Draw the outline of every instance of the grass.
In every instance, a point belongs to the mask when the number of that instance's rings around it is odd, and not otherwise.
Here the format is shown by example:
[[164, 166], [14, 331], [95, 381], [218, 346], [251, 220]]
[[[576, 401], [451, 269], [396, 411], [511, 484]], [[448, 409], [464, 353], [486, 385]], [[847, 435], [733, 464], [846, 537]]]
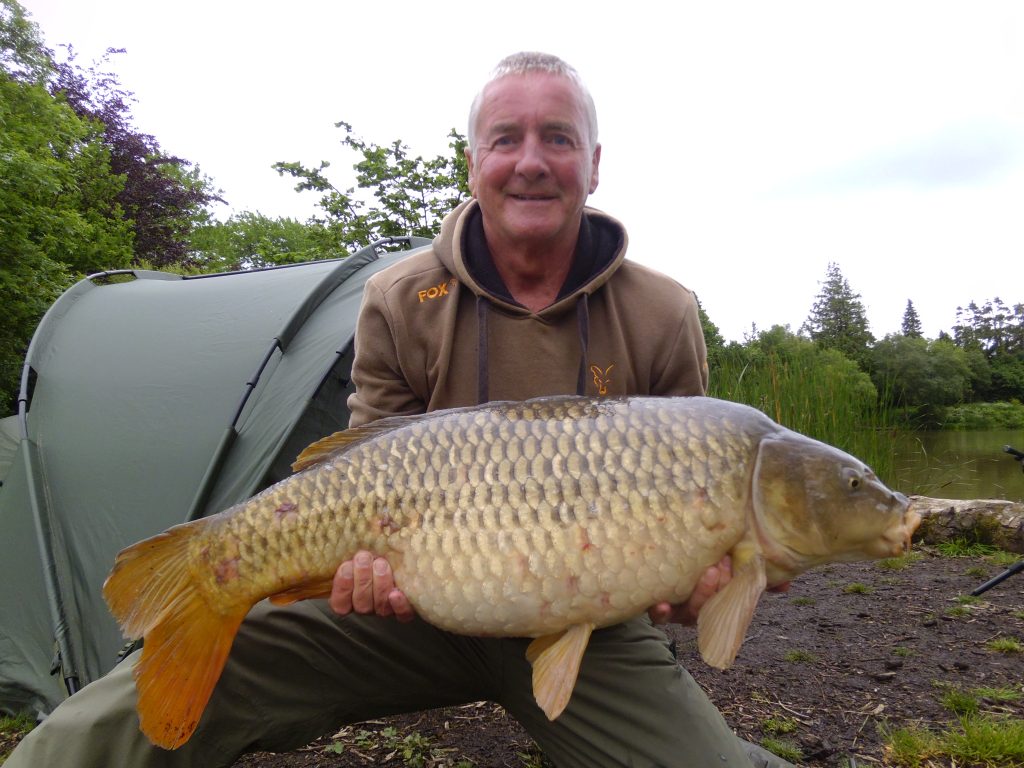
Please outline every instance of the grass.
[[771, 717], [764, 721], [761, 727], [763, 732], [772, 736], [779, 736], [795, 732], [798, 726], [798, 722], [795, 719], [786, 717]]
[[924, 555], [921, 552], [911, 551], [896, 557], [885, 558], [877, 562], [878, 567], [889, 570], [902, 570], [923, 559]]
[[375, 759], [389, 760], [399, 757], [408, 768], [424, 768], [438, 766], [444, 766], [452, 768], [472, 768], [473, 763], [466, 759], [454, 759], [447, 755], [453, 750], [435, 747], [431, 739], [416, 731], [403, 735], [395, 728], [390, 726], [377, 731], [363, 729], [355, 730], [350, 727], [343, 728], [332, 737], [332, 743], [324, 748], [325, 753], [343, 754], [347, 751], [352, 751], [365, 759], [368, 753]]
[[943, 557], [981, 557], [992, 556], [999, 550], [994, 546], [963, 537], [959, 537], [954, 539], [936, 544], [935, 548]]
[[893, 655], [901, 657], [909, 657], [915, 655], [915, 651], [912, 649], [900, 646], [896, 646], [892, 651]]
[[817, 661], [817, 657], [811, 652], [803, 650], [796, 649], [788, 651], [784, 656], [784, 658], [787, 662], [794, 663], [812, 663]]
[[998, 550], [984, 558], [998, 567], [1007, 568], [1014, 565], [1024, 557], [1020, 554], [1003, 550]]
[[893, 442], [889, 437], [896, 424], [889, 411], [879, 406], [877, 391], [867, 376], [857, 370], [856, 365], [839, 355], [820, 351], [810, 342], [777, 340], [777, 344], [771, 343], [769, 331], [756, 350], [733, 353], [727, 351], [714, 361], [709, 395], [751, 405], [786, 427], [835, 446], [856, 456], [872, 467], [880, 478], [892, 477], [895, 465]]
[[986, 643], [986, 647], [991, 650], [1001, 653], [1010, 654], [1017, 654], [1024, 653], [1024, 643], [1015, 638], [1009, 637], [1002, 637], [993, 639]]
[[801, 750], [798, 746], [787, 740], [766, 737], [761, 742], [761, 746], [781, 758], [790, 762], [797, 763], [803, 759], [803, 754]]
[[[15, 736], [23, 736], [34, 728], [36, 720], [26, 715], [20, 715], [16, 717], [0, 716], [0, 766], [4, 763], [12, 750]], [[7, 744], [12, 745], [8, 749]]]
[[874, 591], [871, 586], [858, 582], [854, 582], [843, 587], [843, 592], [847, 594], [870, 594]]
[[980, 603], [982, 599], [978, 596], [968, 595], [959, 595], [953, 599], [961, 605], [976, 605]]
[[957, 723], [945, 729], [934, 731], [921, 727], [900, 728], [883, 733], [889, 759], [892, 764], [909, 768], [934, 765], [939, 761], [948, 761], [953, 765], [990, 766], [1017, 766], [1024, 763], [1024, 720], [980, 715], [960, 717]]
[[944, 613], [944, 615], [954, 618], [962, 618], [971, 615], [971, 610], [969, 606], [962, 605], [958, 605], [947, 609]]
[[808, 606], [816, 604], [816, 600], [813, 598], [804, 596], [791, 599], [791, 603], [796, 606]]

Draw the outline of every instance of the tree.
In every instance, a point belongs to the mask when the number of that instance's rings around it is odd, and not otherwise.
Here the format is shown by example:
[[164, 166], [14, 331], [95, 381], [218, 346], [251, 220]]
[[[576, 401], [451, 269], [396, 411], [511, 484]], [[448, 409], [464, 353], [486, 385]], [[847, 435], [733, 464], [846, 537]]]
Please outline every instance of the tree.
[[990, 359], [1001, 354], [1013, 354], [1024, 351], [1024, 304], [1015, 304], [1012, 308], [1008, 307], [997, 297], [987, 301], [979, 307], [973, 300], [966, 307], [957, 307], [957, 321], [953, 328], [955, 344], [965, 349], [977, 348], [983, 351]]
[[53, 300], [83, 273], [109, 267], [126, 267], [131, 257], [131, 231], [121, 216], [116, 197], [123, 181], [110, 173], [109, 151], [97, 138], [97, 126], [77, 117], [67, 105], [55, 101], [40, 84], [16, 82], [5, 73], [0, 73], [0, 202], [0, 220], [3, 224], [3, 235], [0, 239], [0, 302], [3, 331], [0, 335], [0, 409], [9, 410], [25, 351], [40, 317]]
[[124, 177], [123, 187], [117, 198], [125, 215], [132, 223], [135, 261], [160, 266], [186, 262], [190, 232], [204, 220], [207, 207], [220, 198], [212, 183], [187, 161], [165, 153], [153, 136], [139, 131], [133, 125], [129, 109], [133, 95], [121, 87], [115, 74], [99, 69], [108, 63], [110, 56], [123, 53], [122, 49], [109, 49], [101, 61], [85, 70], [76, 63], [74, 53], [69, 46], [67, 60], [56, 65], [50, 91], [64, 100], [82, 118], [96, 121], [102, 128], [102, 140], [110, 151], [111, 173]]
[[916, 408], [926, 407], [930, 409], [962, 402], [969, 396], [974, 375], [966, 352], [947, 340], [928, 341], [922, 338], [904, 335], [889, 335], [875, 345], [872, 351], [872, 376], [878, 390], [892, 392], [894, 402]]
[[865, 309], [858, 294], [854, 293], [836, 263], [829, 263], [826, 278], [806, 321], [802, 328], [821, 348], [837, 350], [864, 368], [867, 361], [869, 345], [875, 341], [869, 330]]
[[28, 19], [22, 6], [12, 0], [0, 0], [0, 69], [15, 81], [28, 83], [43, 84], [53, 73], [52, 52], [43, 45], [37, 25]]
[[708, 365], [712, 368], [716, 367], [720, 356], [726, 345], [725, 340], [716, 324], [711, 320], [698, 299], [698, 312], [707, 350]]
[[280, 175], [289, 175], [298, 180], [296, 191], [313, 191], [321, 194], [318, 205], [324, 215], [310, 222], [321, 224], [330, 235], [329, 245], [342, 252], [352, 252], [381, 238], [410, 235], [432, 237], [438, 233], [443, 217], [469, 195], [468, 175], [464, 153], [467, 140], [453, 128], [449, 134], [451, 155], [440, 155], [425, 161], [422, 156], [410, 157], [408, 147], [398, 139], [383, 147], [354, 137], [352, 126], [340, 121], [335, 126], [343, 129], [345, 134], [341, 144], [362, 156], [353, 166], [358, 189], [370, 191], [376, 202], [371, 205], [352, 188], [341, 191], [323, 173], [331, 164], [322, 160], [318, 168], [307, 168], [297, 162], [278, 162], [273, 166]]
[[233, 216], [225, 222], [209, 222], [197, 228], [191, 236], [191, 251], [189, 260], [199, 271], [207, 272], [249, 269], [314, 260], [331, 256], [322, 249], [324, 238], [323, 227], [317, 224], [305, 224], [290, 218], [270, 218], [258, 213], [244, 212]]
[[902, 319], [901, 328], [901, 334], [906, 337], [917, 338], [922, 338], [922, 325], [916, 310], [913, 305], [912, 301], [908, 299], [906, 308]]

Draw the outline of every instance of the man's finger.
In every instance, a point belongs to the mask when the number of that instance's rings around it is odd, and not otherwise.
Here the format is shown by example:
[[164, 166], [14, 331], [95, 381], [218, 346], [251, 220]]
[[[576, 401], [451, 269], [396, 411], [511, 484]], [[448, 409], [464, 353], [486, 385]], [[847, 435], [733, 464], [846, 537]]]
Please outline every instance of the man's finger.
[[415, 611], [402, 590], [396, 589], [392, 589], [388, 597], [390, 607], [398, 621], [405, 623], [412, 621], [416, 615]]
[[330, 608], [340, 615], [346, 615], [352, 612], [353, 566], [352, 561], [345, 561], [340, 565], [335, 574], [332, 584], [332, 589], [329, 601]]
[[376, 558], [373, 562], [372, 583], [373, 605], [375, 613], [379, 616], [388, 616], [394, 612], [389, 600], [390, 593], [394, 590], [393, 574], [390, 565], [385, 558]]
[[374, 609], [373, 580], [372, 564], [373, 560], [372, 555], [366, 551], [360, 551], [353, 557], [353, 584], [352, 601], [353, 609], [356, 613], [365, 614], [372, 613]]

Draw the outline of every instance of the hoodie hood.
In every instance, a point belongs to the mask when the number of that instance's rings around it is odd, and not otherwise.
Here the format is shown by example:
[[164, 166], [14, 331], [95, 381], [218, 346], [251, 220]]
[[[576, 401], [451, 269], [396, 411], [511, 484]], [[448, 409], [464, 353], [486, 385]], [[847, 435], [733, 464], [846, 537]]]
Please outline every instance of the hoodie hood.
[[[443, 221], [440, 234], [433, 241], [434, 252], [447, 269], [457, 277], [462, 287], [487, 300], [495, 307], [514, 314], [532, 314], [529, 310], [516, 302], [509, 293], [496, 269], [483, 233], [482, 216], [475, 198], [459, 204]], [[555, 302], [535, 314], [541, 318], [555, 317], [576, 307], [583, 296], [592, 294], [605, 284], [625, 258], [628, 240], [624, 227], [616, 219], [588, 206], [584, 211], [579, 237], [570, 270]]]

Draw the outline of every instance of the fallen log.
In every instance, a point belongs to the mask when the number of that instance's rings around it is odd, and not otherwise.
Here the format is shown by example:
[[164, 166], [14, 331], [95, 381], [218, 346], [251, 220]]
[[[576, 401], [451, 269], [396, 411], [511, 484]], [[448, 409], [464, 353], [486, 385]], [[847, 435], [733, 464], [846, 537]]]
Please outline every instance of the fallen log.
[[1001, 500], [969, 500], [941, 499], [918, 496], [910, 496], [911, 507], [922, 516], [922, 521], [913, 539], [930, 545], [960, 539], [992, 545], [1007, 551], [1024, 554], [1024, 503]]

